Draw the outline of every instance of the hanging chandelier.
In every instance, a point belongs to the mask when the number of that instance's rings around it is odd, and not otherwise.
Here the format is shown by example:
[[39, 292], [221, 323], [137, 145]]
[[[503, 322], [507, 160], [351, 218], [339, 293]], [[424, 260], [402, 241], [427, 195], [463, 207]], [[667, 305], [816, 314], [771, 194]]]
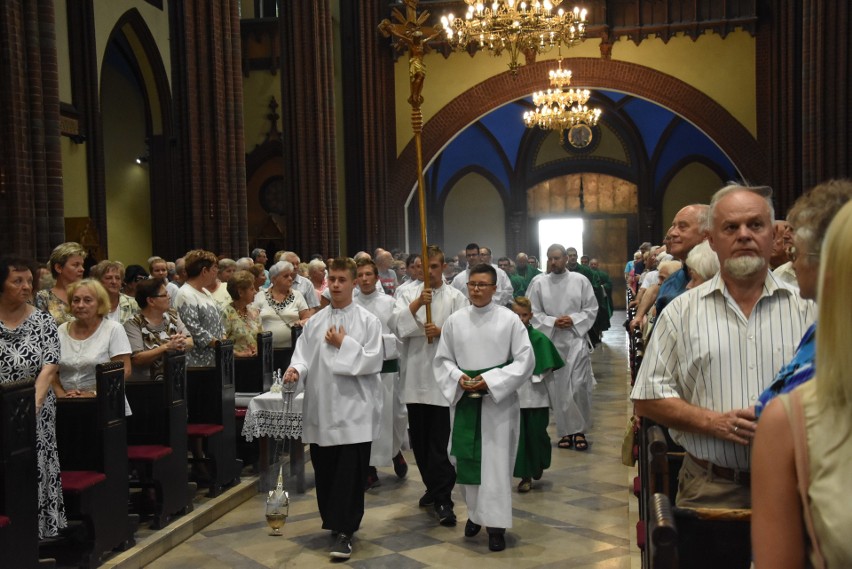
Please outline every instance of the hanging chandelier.
[[525, 125], [529, 128], [537, 127], [546, 130], [558, 131], [560, 135], [560, 142], [564, 143], [565, 132], [568, 131], [568, 142], [577, 148], [584, 148], [591, 143], [593, 135], [592, 129], [598, 122], [602, 111], [598, 108], [588, 108], [587, 103], [591, 95], [590, 90], [570, 88], [572, 75], [571, 70], [563, 69], [561, 58], [557, 69], [549, 71], [550, 89], [533, 93], [532, 97], [536, 110], [524, 112], [523, 118]]
[[452, 13], [441, 18], [449, 45], [455, 50], [463, 50], [473, 46], [490, 51], [495, 56], [500, 56], [505, 50], [510, 56], [509, 69], [514, 75], [521, 64], [518, 60], [521, 53], [541, 54], [558, 45], [573, 46], [585, 39], [586, 28], [585, 23], [587, 11], [576, 7], [570, 12], [558, 7], [563, 0], [498, 0], [488, 3], [478, 0], [464, 0], [469, 6], [464, 18], [456, 18]]

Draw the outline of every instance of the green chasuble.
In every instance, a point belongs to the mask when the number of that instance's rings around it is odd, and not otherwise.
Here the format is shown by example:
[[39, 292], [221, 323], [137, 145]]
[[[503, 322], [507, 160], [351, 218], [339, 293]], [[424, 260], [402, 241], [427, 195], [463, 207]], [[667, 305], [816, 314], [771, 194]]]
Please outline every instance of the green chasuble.
[[[456, 458], [457, 483], [477, 486], [481, 483], [481, 414], [482, 398], [471, 398], [466, 391], [456, 405], [452, 433], [450, 454]], [[462, 370], [468, 377], [473, 378], [492, 369], [501, 368], [512, 363], [511, 360], [503, 364], [479, 370]]]

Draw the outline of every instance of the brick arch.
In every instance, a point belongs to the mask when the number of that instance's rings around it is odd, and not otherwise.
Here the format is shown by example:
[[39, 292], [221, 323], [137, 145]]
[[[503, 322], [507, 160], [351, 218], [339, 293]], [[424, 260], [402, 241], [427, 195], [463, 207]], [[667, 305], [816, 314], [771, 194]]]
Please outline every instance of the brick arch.
[[[747, 181], [762, 183], [767, 179], [768, 167], [764, 153], [751, 133], [723, 107], [701, 91], [674, 77], [641, 65], [631, 63], [593, 58], [573, 58], [568, 61], [575, 77], [581, 78], [584, 86], [620, 91], [641, 97], [665, 107], [693, 123], [724, 151]], [[553, 65], [552, 60], [521, 66], [515, 77], [506, 72], [490, 78], [464, 92], [447, 104], [424, 125], [422, 135], [423, 163], [427, 165], [457, 133], [477, 119], [503, 104], [525, 97], [542, 87], [542, 79]], [[389, 199], [401, 209], [417, 181], [416, 160], [413, 138], [393, 165], [390, 178]]]

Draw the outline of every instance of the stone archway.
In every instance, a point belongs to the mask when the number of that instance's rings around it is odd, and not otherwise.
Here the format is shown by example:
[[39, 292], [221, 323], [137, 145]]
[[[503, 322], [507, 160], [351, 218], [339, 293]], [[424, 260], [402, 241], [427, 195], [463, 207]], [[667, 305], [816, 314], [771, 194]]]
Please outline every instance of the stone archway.
[[[575, 76], [583, 77], [585, 84], [598, 88], [620, 91], [644, 98], [668, 108], [691, 122], [704, 132], [727, 154], [745, 179], [757, 182], [767, 179], [768, 166], [764, 153], [751, 133], [724, 108], [701, 91], [674, 77], [644, 66], [631, 63], [593, 58], [572, 58], [570, 64]], [[527, 96], [541, 86], [541, 78], [552, 65], [550, 60], [520, 67], [516, 76], [501, 73], [475, 86], [457, 97], [438, 112], [424, 125], [422, 136], [423, 161], [428, 164], [446, 143], [466, 126], [491, 110], [504, 104]], [[416, 182], [416, 158], [412, 139], [392, 167], [389, 188], [389, 197], [393, 205], [402, 209]]]

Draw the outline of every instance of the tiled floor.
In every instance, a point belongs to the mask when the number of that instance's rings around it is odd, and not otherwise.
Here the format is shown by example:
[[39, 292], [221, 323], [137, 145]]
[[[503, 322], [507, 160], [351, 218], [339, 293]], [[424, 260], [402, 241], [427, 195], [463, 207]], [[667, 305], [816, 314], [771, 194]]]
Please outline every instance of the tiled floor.
[[[627, 487], [633, 471], [620, 464], [620, 448], [628, 411], [629, 376], [626, 355], [626, 336], [621, 325], [623, 312], [613, 316], [613, 327], [593, 356], [594, 368], [598, 383], [595, 393], [595, 427], [588, 435], [592, 447], [586, 453], [554, 448], [552, 466], [528, 494], [513, 494], [514, 527], [507, 532], [507, 549], [499, 553], [488, 552], [485, 532], [470, 540], [463, 537], [463, 523], [466, 519], [465, 505], [458, 491], [453, 495], [460, 523], [455, 529], [439, 526], [433, 512], [416, 506], [424, 489], [413, 462], [407, 479], [398, 480], [390, 468], [380, 469], [381, 487], [368, 491], [365, 518], [353, 541], [354, 553], [346, 565], [372, 568], [463, 567], [474, 569], [477, 563], [487, 563], [489, 568], [638, 568], [634, 534], [636, 501]], [[264, 518], [265, 494], [259, 494], [237, 507], [149, 565], [153, 569], [201, 567], [212, 569], [237, 567], [249, 569], [310, 567], [330, 563], [327, 550], [331, 543], [329, 532], [321, 530], [312, 483], [312, 469], [307, 466], [308, 493], [293, 496], [288, 520], [281, 537], [269, 537]]]

